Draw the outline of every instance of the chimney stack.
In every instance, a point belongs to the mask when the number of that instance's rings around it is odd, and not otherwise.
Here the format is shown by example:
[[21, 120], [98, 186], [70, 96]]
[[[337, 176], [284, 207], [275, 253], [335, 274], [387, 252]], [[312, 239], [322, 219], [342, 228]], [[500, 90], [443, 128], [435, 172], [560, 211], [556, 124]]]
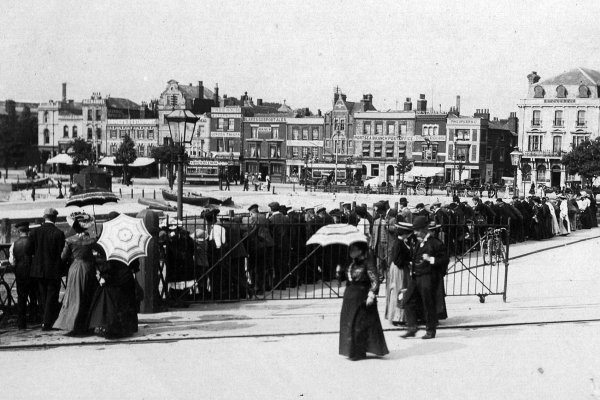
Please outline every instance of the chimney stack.
[[318, 111], [317, 115], [320, 117], [322, 116], [322, 112], [319, 108]]
[[67, 102], [67, 83], [65, 82], [66, 83], [62, 83], [62, 102], [65, 103]]
[[213, 100], [214, 104], [217, 105], [219, 104], [219, 100], [218, 91], [219, 91], [218, 87], [218, 83], [216, 84], [215, 84]]
[[203, 81], [198, 81], [198, 97], [200, 100], [204, 99], [204, 92]]
[[406, 101], [404, 102], [404, 106], [403, 110], [406, 111], [412, 111], [412, 103], [411, 98], [406, 98]]
[[425, 98], [425, 94], [421, 94], [420, 93], [419, 98], [417, 101], [417, 112], [426, 112], [427, 106], [427, 101]]
[[337, 101], [339, 100], [339, 92], [336, 90], [334, 93], [334, 104], [338, 102]]
[[456, 105], [455, 110], [457, 115], [460, 115], [460, 95], [457, 95], [456, 98]]
[[263, 104], [263, 99], [259, 98], [257, 100], [257, 106], [262, 106]]

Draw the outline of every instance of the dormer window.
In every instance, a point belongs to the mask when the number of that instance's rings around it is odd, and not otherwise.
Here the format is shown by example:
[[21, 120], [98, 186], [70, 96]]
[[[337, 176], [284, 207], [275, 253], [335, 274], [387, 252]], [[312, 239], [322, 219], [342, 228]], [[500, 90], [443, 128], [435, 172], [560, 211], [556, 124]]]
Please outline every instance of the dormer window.
[[589, 89], [587, 86], [583, 85], [582, 84], [579, 88], [579, 97], [582, 98], [588, 98], [589, 96]]
[[557, 96], [557, 98], [566, 98], [567, 94], [566, 88], [563, 86], [561, 85], [556, 88]]
[[534, 98], [543, 98], [544, 96], [544, 91], [543, 87], [538, 85], [534, 89]]

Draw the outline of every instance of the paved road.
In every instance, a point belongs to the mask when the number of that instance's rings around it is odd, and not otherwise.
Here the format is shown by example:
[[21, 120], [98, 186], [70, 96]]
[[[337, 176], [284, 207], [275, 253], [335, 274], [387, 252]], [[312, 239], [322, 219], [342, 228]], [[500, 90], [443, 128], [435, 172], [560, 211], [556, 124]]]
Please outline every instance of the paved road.
[[161, 398], [193, 398], [228, 399], [245, 397], [331, 399], [395, 398], [458, 399], [600, 399], [600, 392], [594, 397], [592, 379], [600, 383], [600, 296], [596, 251], [600, 238], [519, 258], [511, 263], [509, 299], [505, 304], [499, 297], [489, 298], [483, 305], [474, 297], [448, 299], [449, 319], [444, 321], [436, 340], [399, 339], [400, 331], [383, 321], [391, 355], [353, 363], [337, 355], [337, 330], [340, 300], [256, 302], [203, 306], [142, 317], [142, 330], [136, 340], [153, 340], [145, 343], [108, 343], [91, 337], [80, 343], [55, 333], [43, 334], [38, 331], [2, 335], [3, 344], [71, 344], [41, 351], [5, 350], [1, 354], [4, 365], [10, 365], [1, 373], [2, 393], [13, 399], [38, 397], [43, 386], [46, 398]]

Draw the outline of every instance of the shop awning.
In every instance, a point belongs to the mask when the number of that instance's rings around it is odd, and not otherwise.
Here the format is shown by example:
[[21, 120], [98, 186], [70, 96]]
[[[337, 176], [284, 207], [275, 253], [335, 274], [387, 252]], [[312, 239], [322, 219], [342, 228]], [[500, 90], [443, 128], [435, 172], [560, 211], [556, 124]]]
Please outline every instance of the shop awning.
[[409, 172], [405, 173], [405, 177], [423, 177], [444, 176], [444, 167], [436, 167], [418, 166], [414, 166]]
[[46, 164], [58, 164], [73, 165], [73, 160], [71, 156], [65, 153], [61, 153], [51, 158], [46, 161]]
[[115, 162], [114, 161], [114, 157], [112, 156], [107, 156], [109, 157], [105, 157], [101, 160], [98, 163], [99, 166], [116, 166]]

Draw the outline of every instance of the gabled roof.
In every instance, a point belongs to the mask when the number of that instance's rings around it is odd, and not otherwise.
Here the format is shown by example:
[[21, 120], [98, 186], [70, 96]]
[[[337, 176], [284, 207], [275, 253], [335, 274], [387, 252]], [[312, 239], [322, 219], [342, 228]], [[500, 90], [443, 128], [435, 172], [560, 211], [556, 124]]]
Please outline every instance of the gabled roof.
[[574, 69], [570, 70], [558, 75], [547, 79], [539, 83], [545, 85], [552, 85], [556, 84], [569, 85], [600, 85], [600, 71], [579, 67]]
[[[198, 97], [198, 85], [194, 86], [178, 84], [178, 88], [183, 94], [186, 99], [186, 100], [193, 99]], [[210, 90], [204, 86], [203, 88], [204, 94], [204, 99], [213, 99], [214, 93]]]

